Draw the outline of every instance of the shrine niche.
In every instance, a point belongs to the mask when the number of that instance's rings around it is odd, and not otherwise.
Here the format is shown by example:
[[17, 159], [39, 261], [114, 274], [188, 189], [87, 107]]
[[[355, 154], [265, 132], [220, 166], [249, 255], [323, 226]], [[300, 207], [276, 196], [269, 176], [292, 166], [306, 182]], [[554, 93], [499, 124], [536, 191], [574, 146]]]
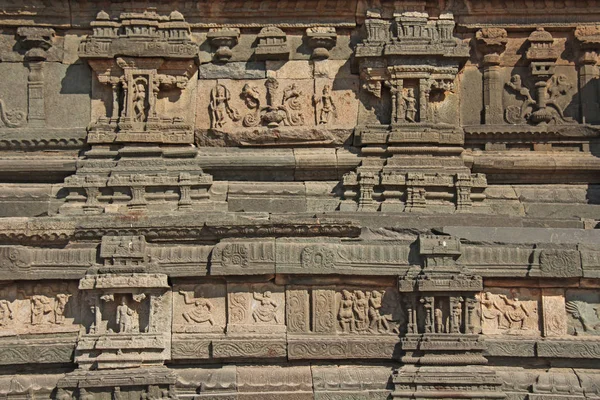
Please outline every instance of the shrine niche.
[[[100, 12], [92, 24], [93, 34], [80, 44], [80, 57], [88, 62], [102, 87], [98, 87], [99, 92], [95, 98], [111, 98], [104, 105], [105, 113], [100, 114], [88, 137], [88, 143], [138, 142], [153, 143], [188, 143], [192, 141], [191, 124], [192, 118], [188, 115], [166, 118], [165, 112], [172, 114], [186, 109], [166, 109], [169, 97], [174, 95], [180, 98], [181, 104], [189, 102], [194, 96], [185, 92], [194, 90], [193, 78], [196, 68], [197, 45], [192, 42], [189, 25], [185, 21], [182, 14], [174, 10], [166, 19], [151, 10], [140, 13], [122, 13], [117, 21], [111, 20], [106, 12]], [[153, 43], [148, 52], [148, 43]]]
[[[91, 67], [101, 86], [96, 88], [93, 109], [98, 110], [94, 103], [103, 98], [110, 99], [100, 101], [103, 110], [96, 121], [90, 125], [87, 142], [93, 146], [76, 173], [65, 180], [67, 202], [59, 212], [67, 214], [96, 214], [129, 210], [177, 210], [197, 208], [213, 208], [208, 191], [212, 184], [212, 177], [204, 173], [194, 159], [197, 151], [189, 146], [193, 141], [192, 117], [193, 102], [195, 98], [197, 45], [192, 41], [189, 27], [181, 13], [174, 11], [167, 17], [162, 17], [155, 12], [147, 10], [141, 13], [122, 13], [117, 21], [111, 20], [106, 12], [100, 12], [93, 24], [93, 34], [80, 44], [79, 54]], [[106, 149], [109, 144], [118, 145], [118, 150]], [[182, 115], [166, 118], [164, 112]]]

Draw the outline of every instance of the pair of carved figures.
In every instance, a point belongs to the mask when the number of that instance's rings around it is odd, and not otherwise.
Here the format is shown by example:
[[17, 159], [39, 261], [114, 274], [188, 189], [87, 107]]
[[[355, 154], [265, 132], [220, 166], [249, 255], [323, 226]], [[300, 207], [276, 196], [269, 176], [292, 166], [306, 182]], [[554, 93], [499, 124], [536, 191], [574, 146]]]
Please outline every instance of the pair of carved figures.
[[533, 325], [538, 322], [536, 320], [537, 309], [532, 309], [519, 300], [517, 292], [513, 290], [510, 297], [503, 294], [493, 294], [489, 292], [483, 293], [480, 301], [484, 326], [491, 332], [500, 330], [504, 330], [510, 332], [515, 332], [527, 330], [536, 330], [538, 327]]
[[[41, 288], [38, 284], [33, 288], [33, 293], [28, 294], [23, 291], [19, 291], [22, 298], [30, 300], [30, 321], [32, 325], [41, 325], [50, 323], [60, 325], [65, 323], [65, 312], [67, 304], [71, 295], [66, 293], [66, 286], [62, 292], [53, 295], [51, 289], [48, 287]], [[6, 289], [0, 292], [0, 326], [7, 326], [14, 318], [14, 305], [6, 299]]]
[[564, 102], [572, 92], [573, 86], [568, 80], [567, 76], [563, 74], [554, 75], [547, 84], [544, 82], [538, 84], [537, 99], [533, 98], [529, 89], [525, 84], [520, 75], [515, 74], [511, 77], [510, 81], [506, 83], [506, 88], [515, 98], [520, 105], [510, 105], [506, 107], [505, 114], [505, 118], [508, 123], [515, 124], [522, 124], [527, 122], [561, 124], [573, 122], [571, 118], [565, 116], [564, 112], [565, 106]]
[[463, 313], [462, 305], [463, 297], [458, 297], [456, 302], [451, 305], [450, 315], [444, 318], [444, 314], [442, 308], [438, 306], [434, 310], [434, 324], [433, 328], [435, 333], [460, 333], [460, 328], [462, 317], [462, 311]]
[[359, 333], [363, 332], [376, 333], [389, 333], [395, 330], [390, 325], [390, 317], [386, 315], [382, 314], [383, 298], [384, 293], [377, 290], [366, 292], [359, 290], [352, 292], [348, 290], [343, 290], [338, 309], [338, 320], [342, 333]]

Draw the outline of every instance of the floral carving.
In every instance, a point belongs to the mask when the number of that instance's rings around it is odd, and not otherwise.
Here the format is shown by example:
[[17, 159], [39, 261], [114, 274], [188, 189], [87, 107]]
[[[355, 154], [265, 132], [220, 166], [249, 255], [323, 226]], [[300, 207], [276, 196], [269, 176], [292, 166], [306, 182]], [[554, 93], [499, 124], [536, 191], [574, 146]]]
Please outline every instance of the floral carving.
[[244, 268], [248, 266], [248, 253], [249, 251], [247, 246], [243, 244], [232, 243], [227, 245], [226, 245], [222, 252], [222, 262], [224, 266], [229, 267], [237, 267]]
[[334, 251], [330, 248], [325, 246], [308, 246], [303, 249], [301, 256], [301, 263], [303, 268], [307, 268], [330, 269], [335, 267], [335, 255]]
[[9, 128], [16, 128], [24, 126], [27, 122], [27, 115], [25, 112], [16, 110], [8, 110], [3, 100], [0, 98], [0, 119], [5, 126]]

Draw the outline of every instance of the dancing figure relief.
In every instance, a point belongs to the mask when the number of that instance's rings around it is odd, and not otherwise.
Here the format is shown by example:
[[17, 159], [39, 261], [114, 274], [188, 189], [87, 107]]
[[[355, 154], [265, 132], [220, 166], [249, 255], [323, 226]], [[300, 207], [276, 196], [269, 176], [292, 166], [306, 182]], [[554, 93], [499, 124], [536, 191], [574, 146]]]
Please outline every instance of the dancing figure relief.
[[273, 300], [271, 291], [267, 291], [262, 294], [258, 293], [253, 293], [254, 299], [258, 302], [258, 306], [254, 310], [252, 314], [253, 319], [257, 323], [270, 323], [274, 322], [278, 324], [281, 323], [277, 314], [279, 308], [279, 304]]
[[195, 298], [190, 295], [191, 294], [183, 291], [184, 290], [179, 290], [179, 292], [184, 298], [184, 302], [189, 305], [193, 303], [194, 307], [191, 311], [186, 311], [182, 314], [185, 320], [189, 323], [195, 323], [200, 324], [208, 322], [212, 326], [216, 325], [212, 315], [212, 311], [214, 307], [212, 303], [208, 300], [203, 298]]

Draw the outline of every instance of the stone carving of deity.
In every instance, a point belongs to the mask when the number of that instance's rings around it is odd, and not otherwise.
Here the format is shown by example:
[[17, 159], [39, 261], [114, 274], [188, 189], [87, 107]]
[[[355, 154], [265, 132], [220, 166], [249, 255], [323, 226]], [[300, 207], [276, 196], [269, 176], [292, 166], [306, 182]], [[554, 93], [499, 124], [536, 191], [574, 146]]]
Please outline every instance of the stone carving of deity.
[[253, 294], [254, 299], [258, 301], [259, 303], [258, 307], [253, 311], [252, 316], [255, 322], [271, 323], [272, 322], [279, 323], [277, 312], [280, 306], [272, 299], [272, 295], [270, 291], [265, 291], [262, 295], [258, 293]]

